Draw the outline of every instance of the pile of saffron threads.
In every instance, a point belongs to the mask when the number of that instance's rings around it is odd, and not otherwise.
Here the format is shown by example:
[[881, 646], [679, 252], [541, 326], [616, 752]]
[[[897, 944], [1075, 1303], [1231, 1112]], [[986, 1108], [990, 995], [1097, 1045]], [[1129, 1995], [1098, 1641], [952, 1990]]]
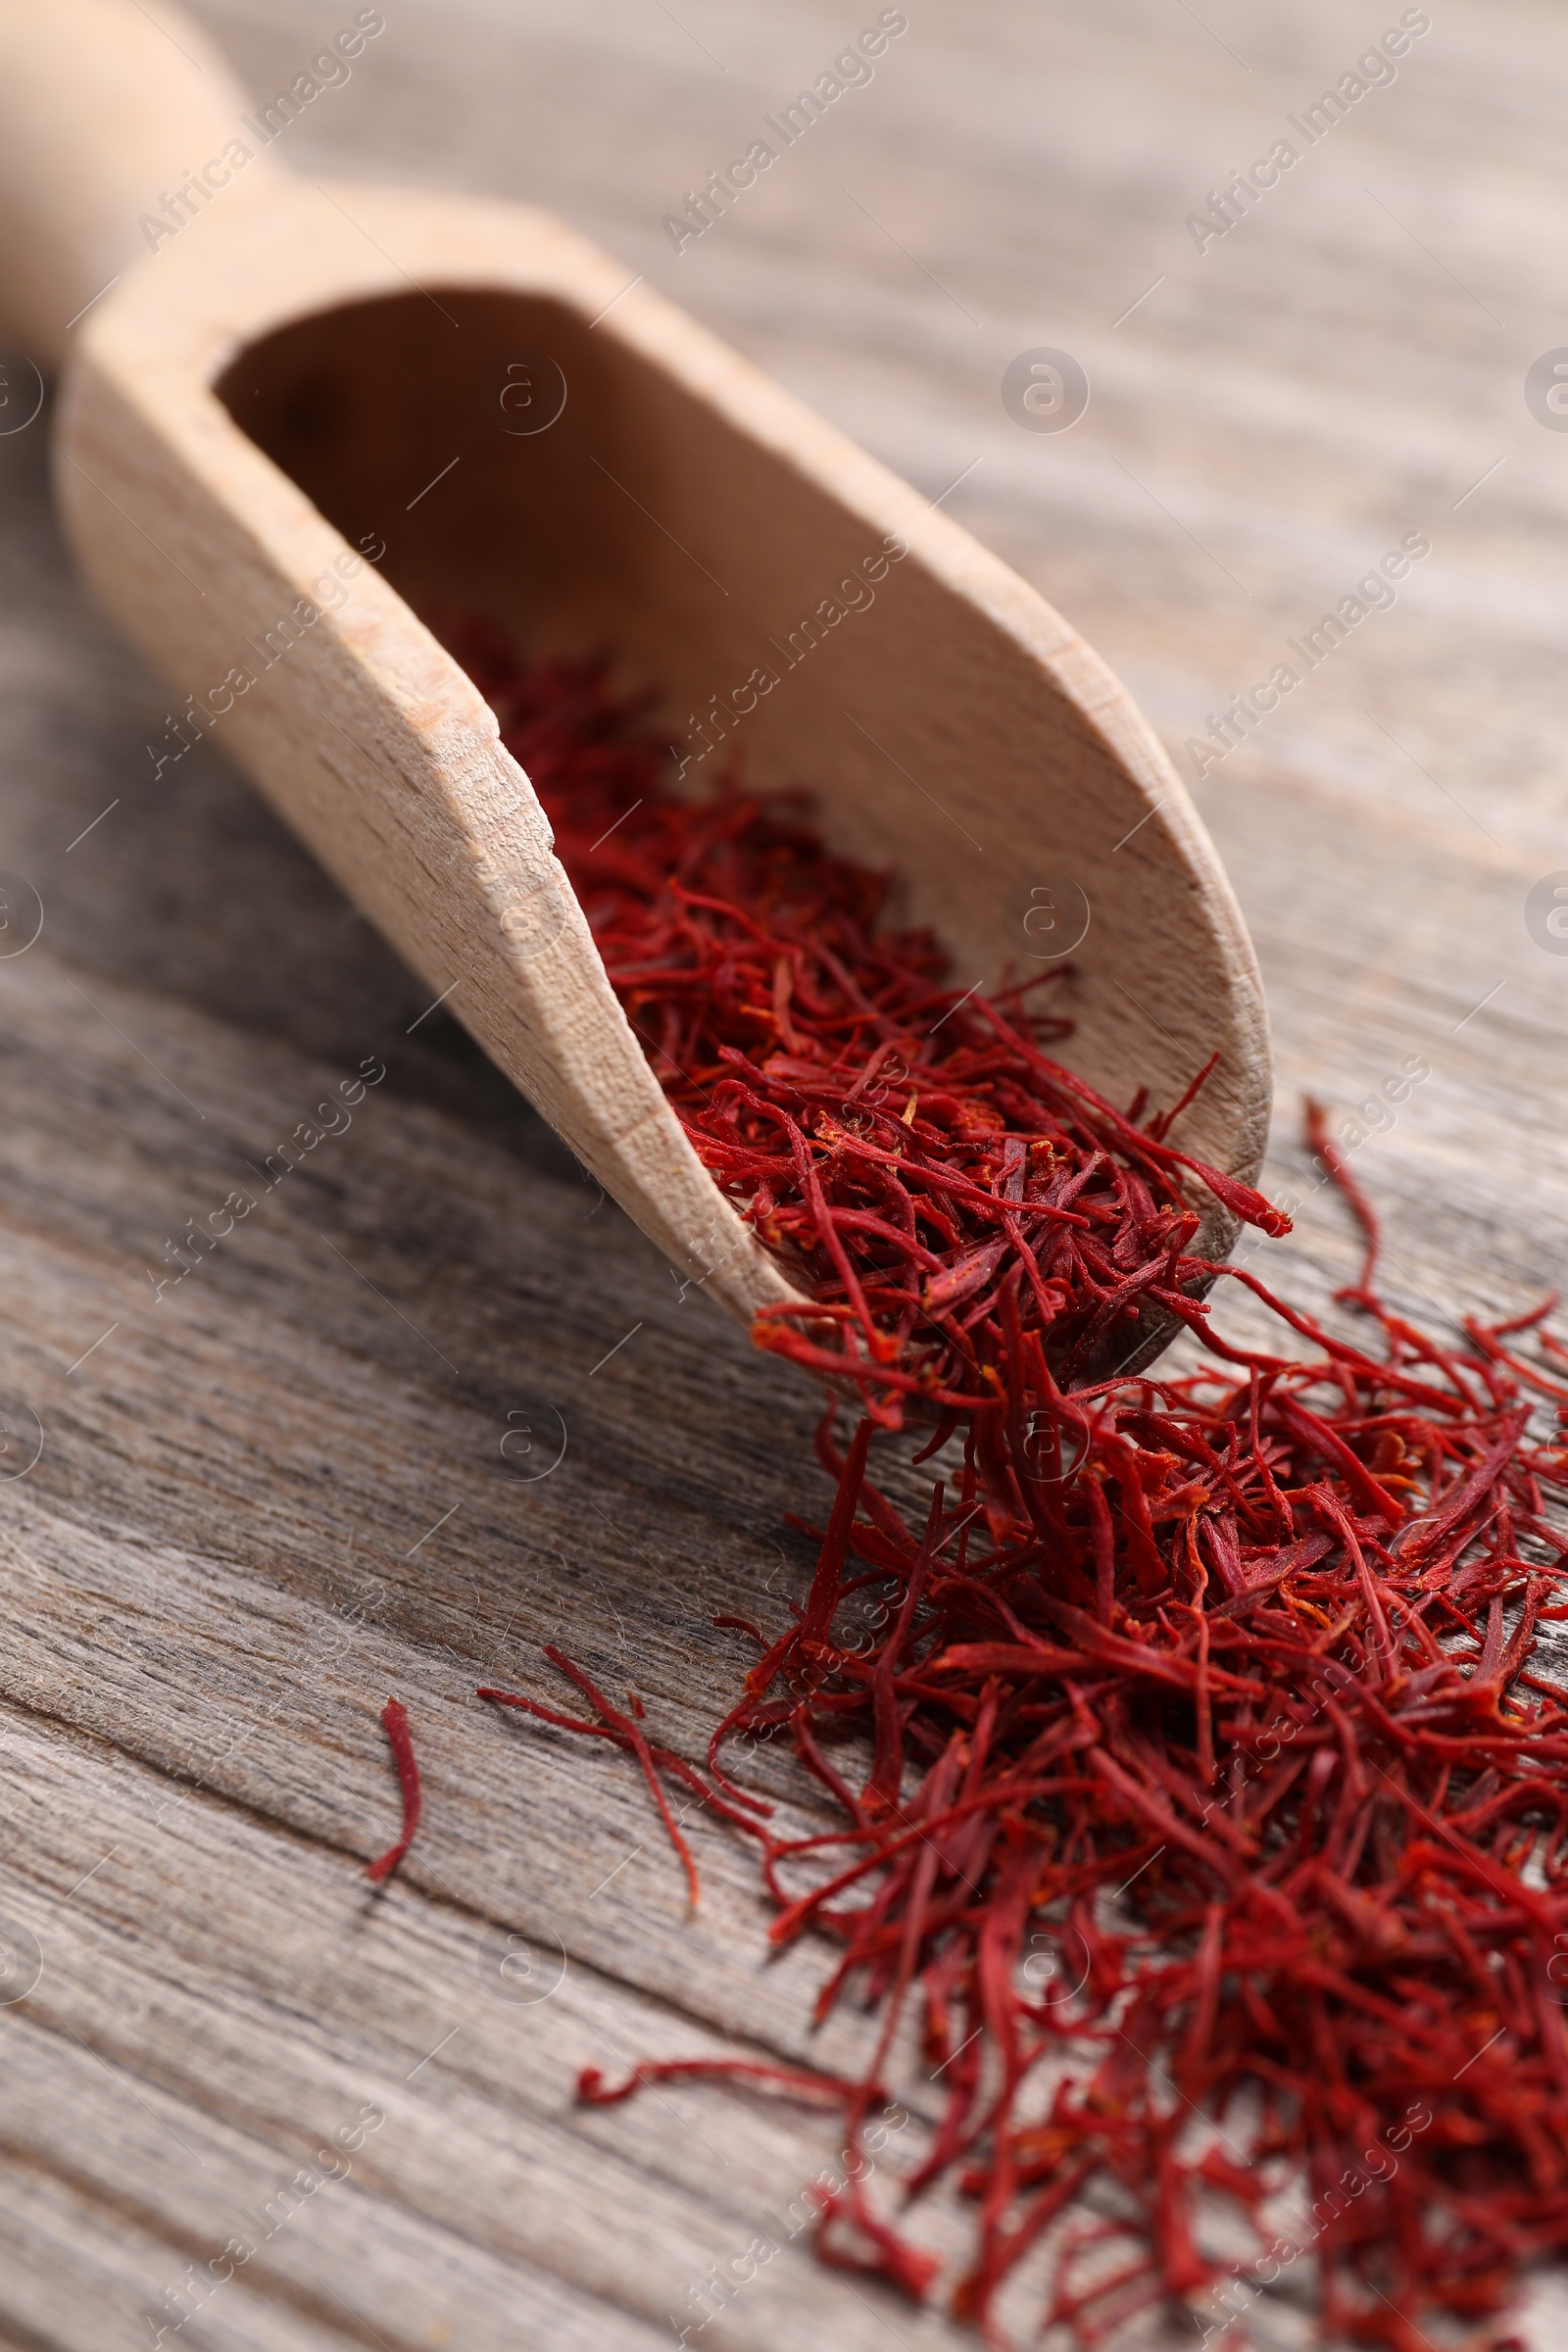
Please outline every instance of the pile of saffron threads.
[[[865, 1409], [841, 1454], [830, 1401], [817, 1444], [836, 1493], [808, 1596], [779, 1633], [736, 1625], [758, 1652], [699, 1772], [554, 1650], [591, 1716], [499, 1690], [481, 1695], [635, 1754], [696, 1886], [662, 1783], [678, 1782], [758, 1845], [778, 1944], [814, 1931], [840, 1948], [816, 2015], [851, 1999], [881, 2018], [859, 2081], [735, 2060], [646, 2063], [618, 2086], [585, 2072], [581, 2096], [614, 2102], [650, 2082], [714, 2075], [832, 2102], [857, 2147], [903, 2024], [913, 2017], [938, 2104], [929, 2151], [903, 2197], [952, 2179], [974, 2203], [974, 2248], [952, 2304], [1001, 2348], [1000, 2294], [1037, 2247], [1052, 2255], [1042, 2320], [1098, 2344], [1154, 2306], [1228, 2318], [1253, 2287], [1311, 2275], [1323, 2332], [1403, 2351], [1491, 2340], [1528, 2264], [1568, 2246], [1568, 1694], [1531, 1670], [1537, 1627], [1561, 1616], [1568, 1550], [1551, 1514], [1568, 1479], [1568, 1350], [1541, 1328], [1551, 1305], [1441, 1342], [1381, 1301], [1374, 1213], [1314, 1114], [1311, 1136], [1364, 1228], [1367, 1258], [1346, 1303], [1366, 1345], [1332, 1335], [1243, 1271], [1195, 1261], [1179, 1168], [1268, 1231], [1284, 1220], [1165, 1143], [1176, 1113], [1117, 1112], [1046, 1057], [1020, 996], [957, 1004], [931, 942], [878, 930], [883, 883], [824, 854], [798, 815], [728, 789], [698, 807], [662, 792], [663, 756], [591, 668], [515, 668], [489, 652], [479, 675], [540, 795], [621, 998], [697, 1147], [760, 1230], [836, 1309], [840, 1345], [823, 1348], [773, 1317], [760, 1343], [859, 1387]], [[821, 2258], [925, 2296], [938, 2268], [860, 2179], [819, 2196]], [[1184, 1320], [1216, 1360], [1186, 1377], [1077, 1378], [1142, 1297]], [[916, 1461], [961, 1430], [962, 1461], [912, 1524], [868, 1476], [870, 1443], [914, 1401], [937, 1427]], [[840, 1826], [792, 1838], [725, 1767], [729, 1741], [787, 1740]], [[1308, 1352], [1256, 1353], [1220, 1340], [1191, 1291], [1224, 1271], [1247, 1284]], [[895, 1052], [912, 1108], [870, 1100]], [[1217, 2215], [1253, 2249], [1220, 2254]]]

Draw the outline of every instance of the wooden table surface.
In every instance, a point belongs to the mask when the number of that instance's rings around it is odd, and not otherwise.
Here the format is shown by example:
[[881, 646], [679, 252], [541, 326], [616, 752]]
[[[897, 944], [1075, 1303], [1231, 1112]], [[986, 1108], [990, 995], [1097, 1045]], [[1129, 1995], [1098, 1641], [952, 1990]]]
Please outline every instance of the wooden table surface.
[[[807, 1559], [780, 1520], [823, 1496], [808, 1453], [814, 1399], [663, 1266], [475, 1053], [424, 995], [214, 753], [150, 777], [166, 697], [83, 602], [49, 514], [45, 420], [2, 439], [3, 865], [40, 895], [42, 937], [0, 964], [0, 1407], [43, 1451], [0, 1486], [0, 2343], [97, 2352], [180, 2340], [216, 2352], [365, 2346], [654, 2352], [695, 2320], [694, 2285], [769, 2231], [836, 2150], [831, 2123], [699, 2085], [604, 2112], [573, 2105], [578, 2068], [731, 2048], [801, 2055], [818, 1950], [768, 1961], [752, 1860], [694, 1820], [707, 1896], [695, 1920], [629, 1760], [477, 1706], [477, 1681], [552, 1690], [542, 1639], [645, 1695], [656, 1732], [695, 1755], [744, 1655], [715, 1610], [779, 1619]], [[935, 496], [1064, 610], [1128, 681], [1191, 778], [1252, 926], [1270, 993], [1280, 1078], [1271, 1184], [1306, 1195], [1298, 1240], [1254, 1258], [1314, 1303], [1351, 1261], [1345, 1222], [1311, 1185], [1298, 1131], [1304, 1088], [1363, 1121], [1355, 1167], [1388, 1208], [1395, 1293], [1420, 1314], [1522, 1304], [1561, 1274], [1568, 1229], [1563, 1015], [1568, 964], [1525, 900], [1568, 862], [1560, 742], [1568, 440], [1525, 375], [1562, 341], [1568, 21], [1537, 0], [1433, 0], [1430, 30], [1312, 146], [1286, 126], [1402, 16], [1396, 0], [1066, 0], [1049, 9], [909, 0], [909, 29], [713, 231], [676, 255], [661, 218], [829, 62], [861, 22], [808, 0], [387, 1], [387, 28], [289, 135], [300, 167], [493, 192], [558, 209]], [[869, 2282], [822, 2273], [789, 2240], [693, 2342], [716, 2352], [933, 2352], [968, 2339]], [[352, 1119], [184, 1281], [156, 1297], [150, 1269], [367, 1056], [387, 1068]], [[1222, 762], [1187, 750], [1408, 534], [1432, 550]], [[199, 8], [261, 98], [295, 76], [338, 17], [292, 0], [211, 0]], [[397, 1798], [376, 1712], [390, 1690], [408, 1701], [426, 1770], [426, 1830], [396, 1883], [373, 1895], [362, 1864], [394, 1835]], [[1092, 382], [1088, 416], [1060, 435], [1019, 429], [999, 390], [1008, 362], [1036, 347], [1067, 349]], [[1250, 212], [1200, 251], [1186, 217], [1281, 137], [1303, 152]], [[964, 2217], [939, 2200], [917, 2228], [956, 2261]], [[816, 2047], [833, 2064], [864, 2049], [864, 2021], [845, 2019]], [[1543, 2291], [1530, 2340], [1561, 2343], [1565, 2304]], [[1301, 2340], [1283, 2305], [1252, 2324], [1258, 2343]]]

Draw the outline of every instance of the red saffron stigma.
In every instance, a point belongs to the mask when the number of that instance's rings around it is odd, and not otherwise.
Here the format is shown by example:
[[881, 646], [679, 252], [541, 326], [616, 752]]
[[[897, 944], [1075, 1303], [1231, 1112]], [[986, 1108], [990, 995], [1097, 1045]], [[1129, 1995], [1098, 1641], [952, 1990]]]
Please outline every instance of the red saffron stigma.
[[1346, 1155], [1328, 1135], [1326, 1115], [1319, 1104], [1308, 1099], [1305, 1107], [1306, 1136], [1310, 1149], [1319, 1156], [1328, 1174], [1347, 1198], [1361, 1228], [1366, 1248], [1358, 1284], [1336, 1295], [1342, 1299], [1362, 1303], [1375, 1303], [1375, 1275], [1381, 1249], [1381, 1223], [1367, 1197], [1351, 1172]]
[[410, 1849], [419, 1823], [422, 1799], [419, 1771], [411, 1737], [407, 1708], [398, 1698], [388, 1698], [380, 1717], [396, 1764], [403, 1803], [402, 1833], [398, 1842], [368, 1866], [367, 1877], [376, 1884], [385, 1881], [398, 1867]]

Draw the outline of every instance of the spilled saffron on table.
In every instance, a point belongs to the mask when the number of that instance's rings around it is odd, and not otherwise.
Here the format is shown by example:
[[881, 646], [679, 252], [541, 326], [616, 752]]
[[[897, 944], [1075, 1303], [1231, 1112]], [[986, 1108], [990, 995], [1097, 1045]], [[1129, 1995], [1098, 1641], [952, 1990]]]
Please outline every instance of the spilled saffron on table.
[[[1256, 1193], [1170, 1142], [1186, 1104], [1112, 1106], [1045, 1051], [1063, 1031], [1045, 981], [959, 998], [930, 938], [888, 928], [885, 879], [824, 853], [800, 808], [726, 786], [699, 805], [668, 794], [664, 751], [591, 666], [518, 665], [490, 644], [469, 660], [539, 794], [621, 1002], [705, 1165], [815, 1303], [760, 1317], [756, 1338], [860, 1399], [843, 1450], [830, 1401], [817, 1442], [835, 1495], [807, 1597], [773, 1633], [720, 1619], [756, 1649], [703, 1769], [659, 1743], [560, 1650], [546, 1652], [593, 1714], [488, 1689], [480, 1696], [635, 1755], [697, 1895], [696, 1864], [664, 1792], [672, 1783], [757, 1845], [778, 1944], [813, 1931], [839, 1947], [816, 2016], [854, 1998], [881, 2020], [859, 2081], [738, 2060], [649, 2061], [619, 2085], [587, 2072], [579, 2095], [603, 2104], [660, 2081], [710, 2076], [837, 2102], [854, 2149], [910, 2014], [930, 2072], [931, 2142], [903, 2198], [951, 2179], [974, 2205], [974, 2247], [952, 2303], [1000, 2347], [1003, 2290], [1043, 2244], [1052, 2252], [1041, 2317], [1095, 2344], [1152, 2306], [1183, 2306], [1213, 2332], [1298, 2265], [1313, 2266], [1323, 2330], [1416, 2352], [1445, 2322], [1474, 2328], [1508, 2309], [1525, 2264], [1568, 2246], [1568, 1694], [1535, 1671], [1537, 1627], [1563, 1615], [1568, 1352], [1536, 1312], [1440, 1339], [1393, 1312], [1377, 1291], [1378, 1218], [1313, 1107], [1308, 1136], [1358, 1220], [1367, 1248], [1342, 1338], [1275, 1297], [1252, 1272], [1197, 1255], [1202, 1198], [1270, 1234], [1287, 1224]], [[821, 2258], [926, 2295], [938, 2271], [882, 2189], [819, 2192]], [[822, 1791], [835, 1827], [792, 1838], [733, 1776], [735, 1741], [784, 1740]], [[870, 1449], [909, 1420], [945, 1466], [917, 1519], [880, 1490]], [[1285, 1326], [1280, 1353], [1242, 1348], [1212, 1331], [1205, 1292], [1234, 1280]], [[1152, 1318], [1190, 1329], [1211, 1360], [1180, 1377], [1139, 1371]], [[1250, 2233], [1250, 2251], [1224, 2251], [1218, 2219]]]
[[394, 1759], [402, 1797], [403, 1817], [401, 1836], [394, 1845], [367, 1866], [367, 1877], [374, 1883], [384, 1882], [406, 1857], [418, 1828], [422, 1802], [420, 1775], [410, 1729], [407, 1708], [399, 1699], [389, 1697], [379, 1716]]

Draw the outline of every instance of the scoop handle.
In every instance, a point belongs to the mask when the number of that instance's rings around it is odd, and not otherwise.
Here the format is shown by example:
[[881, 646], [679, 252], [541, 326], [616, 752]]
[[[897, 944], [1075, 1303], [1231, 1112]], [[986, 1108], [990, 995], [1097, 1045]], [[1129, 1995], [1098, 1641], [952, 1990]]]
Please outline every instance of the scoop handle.
[[[252, 201], [280, 171], [255, 130], [241, 126], [248, 100], [209, 38], [179, 9], [156, 0], [0, 0], [0, 338], [48, 370], [69, 358], [74, 328], [100, 294], [170, 237], [197, 233], [204, 211]], [[235, 140], [252, 151], [240, 169], [223, 153]]]

